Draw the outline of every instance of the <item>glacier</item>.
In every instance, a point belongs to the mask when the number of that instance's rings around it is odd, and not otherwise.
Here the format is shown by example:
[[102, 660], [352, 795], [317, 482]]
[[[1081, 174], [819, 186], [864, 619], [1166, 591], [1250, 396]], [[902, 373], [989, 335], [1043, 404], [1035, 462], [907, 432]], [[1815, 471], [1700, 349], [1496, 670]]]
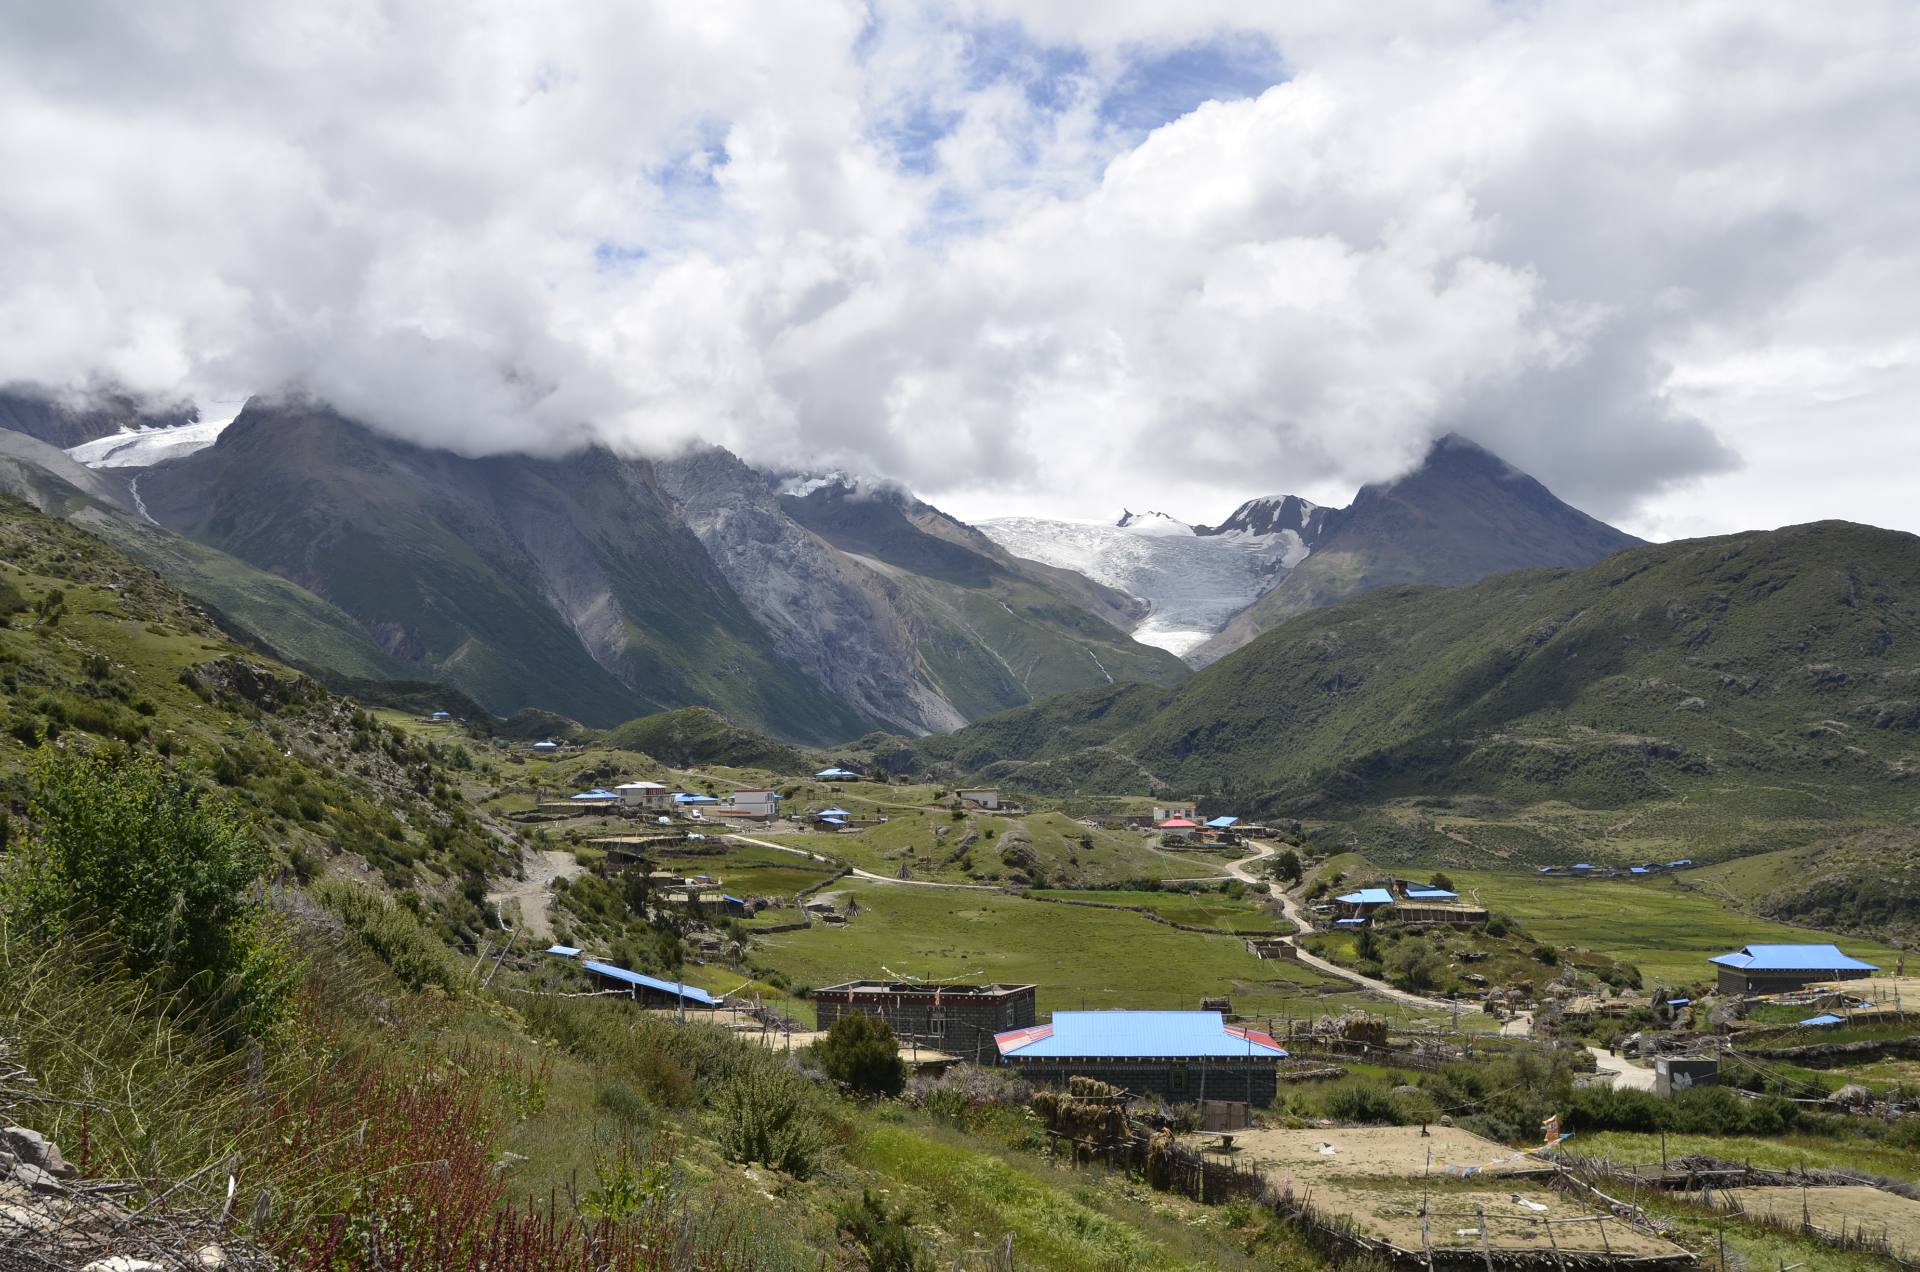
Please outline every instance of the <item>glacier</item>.
[[[981, 521], [975, 527], [1011, 554], [1080, 573], [1146, 603], [1149, 612], [1131, 633], [1134, 639], [1183, 657], [1204, 643], [1309, 554], [1310, 544], [1298, 529], [1287, 527], [1257, 533], [1236, 529], [1199, 529], [1161, 512], [1125, 512], [1116, 523], [1005, 516]], [[1294, 499], [1304, 525], [1314, 525], [1314, 506]], [[1282, 496], [1247, 504], [1277, 505]]]

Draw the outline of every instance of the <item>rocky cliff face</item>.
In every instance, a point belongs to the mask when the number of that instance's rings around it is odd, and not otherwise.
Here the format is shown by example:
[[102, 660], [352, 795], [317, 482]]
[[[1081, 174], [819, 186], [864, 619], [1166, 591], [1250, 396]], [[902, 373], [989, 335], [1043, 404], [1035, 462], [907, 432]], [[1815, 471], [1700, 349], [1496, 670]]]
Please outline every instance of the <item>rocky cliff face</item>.
[[716, 447], [659, 464], [660, 483], [678, 504], [685, 522], [782, 654], [857, 710], [897, 728], [918, 733], [956, 728], [967, 719], [935, 685], [918, 652], [912, 621], [889, 576], [839, 550], [789, 517], [768, 477]]
[[344, 612], [398, 674], [448, 682], [500, 715], [538, 706], [599, 726], [679, 706], [711, 706], [754, 728], [804, 742], [838, 741], [878, 727], [917, 733], [949, 728], [1052, 692], [1126, 678], [1172, 684], [1187, 673], [1177, 661], [1131, 641], [1106, 619], [1128, 615], [1130, 600], [1072, 573], [1012, 559], [975, 531], [901, 494], [870, 498], [850, 484], [797, 499], [725, 451], [707, 450], [656, 464], [591, 450], [553, 461], [511, 455], [472, 459], [397, 442], [319, 408], [252, 404], [204, 450], [126, 474], [155, 522], [307, 590], [328, 612]]

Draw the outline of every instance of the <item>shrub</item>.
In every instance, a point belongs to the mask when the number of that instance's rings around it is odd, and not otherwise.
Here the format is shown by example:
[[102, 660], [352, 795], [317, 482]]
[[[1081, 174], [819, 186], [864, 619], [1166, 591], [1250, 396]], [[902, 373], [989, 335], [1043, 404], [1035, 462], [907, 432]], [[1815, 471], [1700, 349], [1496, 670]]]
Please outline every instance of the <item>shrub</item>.
[[904, 1208], [890, 1212], [883, 1201], [864, 1188], [859, 1203], [848, 1201], [835, 1205], [834, 1210], [839, 1234], [853, 1242], [865, 1256], [869, 1272], [915, 1272], [923, 1265], [909, 1229], [910, 1213]]
[[106, 756], [69, 749], [50, 754], [34, 770], [28, 808], [33, 829], [22, 850], [10, 855], [2, 898], [14, 915], [49, 938], [97, 938], [129, 971], [153, 977], [165, 990], [185, 989], [195, 1001], [257, 1034], [269, 1033], [287, 1016], [297, 972], [293, 958], [270, 927], [258, 887], [269, 860], [232, 805], [199, 789], [149, 755]]
[[826, 1037], [813, 1046], [811, 1054], [828, 1076], [861, 1094], [898, 1096], [905, 1085], [905, 1068], [898, 1054], [898, 1043], [890, 1027], [883, 1019], [863, 1013], [851, 1013], [838, 1017]]
[[1357, 1123], [1394, 1123], [1398, 1116], [1391, 1093], [1383, 1086], [1373, 1083], [1356, 1083], [1352, 1085], [1336, 1087], [1328, 1092], [1324, 1102], [1325, 1114], [1337, 1121]]
[[760, 1063], [751, 1065], [721, 1082], [712, 1099], [721, 1149], [730, 1160], [747, 1164], [761, 1164], [803, 1179], [814, 1171], [825, 1151], [827, 1139], [823, 1117], [817, 1106], [817, 1092], [804, 1076], [768, 1056]]
[[413, 991], [433, 986], [450, 993], [459, 990], [462, 975], [446, 947], [426, 931], [415, 914], [388, 898], [344, 879], [323, 878], [311, 893], [321, 905], [340, 919], [346, 931], [393, 972], [398, 981]]

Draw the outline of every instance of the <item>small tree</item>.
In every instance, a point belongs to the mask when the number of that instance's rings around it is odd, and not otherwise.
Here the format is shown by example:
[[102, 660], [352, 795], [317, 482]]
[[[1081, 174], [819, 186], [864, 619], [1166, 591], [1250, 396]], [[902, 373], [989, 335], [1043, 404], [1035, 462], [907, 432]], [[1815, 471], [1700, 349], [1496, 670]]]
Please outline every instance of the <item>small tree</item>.
[[268, 927], [268, 915], [257, 889], [270, 860], [226, 798], [205, 792], [149, 755], [103, 756], [67, 749], [50, 754], [34, 768], [26, 842], [8, 858], [0, 899], [11, 914], [49, 940], [74, 937], [101, 942], [127, 969], [152, 977], [167, 991], [182, 990], [256, 1033], [267, 1032], [285, 1016], [296, 974], [292, 958]]
[[1272, 874], [1289, 884], [1297, 884], [1303, 875], [1303, 864], [1298, 854], [1293, 848], [1289, 847], [1279, 852], [1273, 860]]
[[814, 1045], [815, 1057], [828, 1076], [860, 1093], [897, 1096], [905, 1085], [905, 1067], [898, 1055], [898, 1043], [890, 1026], [879, 1017], [857, 1012], [840, 1016], [833, 1024], [827, 1037]]

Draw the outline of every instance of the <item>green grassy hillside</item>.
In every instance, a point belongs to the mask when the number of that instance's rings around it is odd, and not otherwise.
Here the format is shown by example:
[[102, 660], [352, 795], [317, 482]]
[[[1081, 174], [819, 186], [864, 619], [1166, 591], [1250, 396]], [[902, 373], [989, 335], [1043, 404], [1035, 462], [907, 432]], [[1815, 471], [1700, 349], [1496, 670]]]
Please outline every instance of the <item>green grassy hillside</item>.
[[1665, 844], [1704, 839], [1715, 856], [1828, 838], [1866, 824], [1905, 823], [1920, 765], [1920, 549], [1913, 536], [1836, 522], [1773, 531], [1634, 548], [1581, 571], [1521, 571], [1459, 589], [1392, 588], [1295, 618], [1173, 691], [1086, 691], [1005, 715], [918, 747], [925, 762], [1021, 788], [1056, 793], [1167, 791], [1205, 795], [1234, 811], [1380, 821], [1402, 857], [1461, 849], [1469, 859], [1557, 860], [1598, 838], [1621, 861]]

